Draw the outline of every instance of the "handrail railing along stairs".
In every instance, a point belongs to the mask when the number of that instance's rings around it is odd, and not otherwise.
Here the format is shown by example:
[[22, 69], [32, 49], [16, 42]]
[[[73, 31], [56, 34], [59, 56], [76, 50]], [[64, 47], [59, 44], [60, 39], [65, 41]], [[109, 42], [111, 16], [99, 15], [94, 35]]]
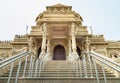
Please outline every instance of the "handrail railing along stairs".
[[[20, 76], [19, 77], [20, 71], [21, 66], [23, 61], [24, 63], [23, 62], [24, 66], [23, 70], [22, 75], [21, 77], [23, 78], [40, 77], [40, 74], [42, 70], [44, 67], [44, 61], [48, 59], [47, 56], [48, 58], [48, 52], [47, 52], [43, 55], [38, 58], [36, 58], [36, 55], [32, 52], [22, 52], [20, 53], [15, 55], [2, 61], [0, 61], [0, 71], [2, 71], [6, 70], [6, 73], [9, 69], [10, 70], [7, 83], [10, 83], [10, 80], [13, 79], [12, 76], [13, 68], [17, 66], [18, 66], [17, 69], [16, 73], [16, 77], [15, 78], [14, 77], [15, 81], [14, 83], [17, 83]], [[27, 66], [29, 66], [29, 68], [27, 71]], [[39, 74], [37, 73], [39, 70]], [[7, 68], [8, 70], [5, 69]]]
[[[100, 83], [100, 78], [98, 74], [97, 64], [101, 65], [104, 78], [104, 83], [107, 83], [107, 77], [106, 79], [105, 69], [106, 67], [110, 69], [114, 69], [113, 70], [118, 72], [119, 74], [120, 72], [120, 64], [119, 64], [104, 56], [100, 54], [96, 53], [92, 51], [88, 52], [83, 52], [82, 55], [82, 59], [79, 59], [78, 54], [73, 54], [72, 51], [70, 55], [72, 59], [73, 61], [74, 59], [75, 64], [76, 78], [95, 78], [97, 79], [97, 83]], [[10, 68], [10, 71], [7, 83], [10, 83], [10, 81], [12, 78], [12, 74], [13, 68], [17, 66], [16, 77], [13, 79], [15, 79], [15, 83], [17, 83], [18, 80], [20, 76], [19, 75], [22, 62], [23, 62], [24, 66], [22, 74], [22, 76], [20, 77], [24, 78], [28, 78], [35, 77], [33, 78], [40, 77], [41, 75], [41, 73], [44, 68], [45, 64], [45, 61], [50, 59], [49, 58], [48, 51], [46, 53], [42, 55], [42, 53], [39, 58], [36, 58], [35, 54], [31, 52], [22, 52], [13, 56], [2, 61], [0, 61], [0, 68], [1, 70], [5, 68], [6, 67]], [[93, 65], [94, 65], [96, 75], [94, 77], [93, 72]], [[87, 68], [91, 69], [90, 70], [90, 75], [88, 75], [88, 71]], [[29, 68], [27, 71], [28, 66]], [[93, 64], [92, 63], [93, 61]]]
[[[117, 63], [113, 61], [109, 58], [105, 56], [100, 54], [93, 51], [88, 51], [90, 52], [84, 52], [84, 59], [85, 61], [85, 56], [89, 57], [88, 58], [89, 63], [90, 67], [89, 66], [91, 73], [91, 77], [93, 77], [92, 65], [94, 65], [95, 71], [96, 73], [97, 83], [100, 83], [100, 78], [98, 74], [100, 73], [98, 73], [97, 64], [101, 65], [103, 74], [104, 82], [105, 83], [107, 83], [107, 79], [105, 71], [105, 69], [110, 69], [116, 72], [120, 75], [120, 64]], [[91, 64], [92, 61], [94, 64]]]
[[[74, 60], [75, 62], [75, 69], [77, 76], [76, 74], [76, 78], [96, 78], [97, 82], [98, 83], [100, 83], [100, 79], [103, 79], [104, 81], [104, 83], [107, 83], [107, 79], [106, 75], [105, 71], [106, 73], [105, 69], [110, 69], [116, 71], [120, 76], [120, 64], [117, 63], [113, 61], [107, 57], [106, 57], [103, 55], [97, 53], [93, 51], [86, 52], [86, 51], [81, 54], [83, 55], [78, 58], [79, 57], [75, 57], [79, 55], [77, 53], [76, 55], [71, 52], [69, 57], [74, 58], [69, 60]], [[101, 68], [103, 75], [103, 77], [99, 77], [98, 73], [99, 75], [99, 73], [97, 65], [101, 65], [102, 68]], [[94, 74], [93, 67], [95, 70], [95, 76]], [[90, 74], [89, 76], [89, 72], [90, 70]]]

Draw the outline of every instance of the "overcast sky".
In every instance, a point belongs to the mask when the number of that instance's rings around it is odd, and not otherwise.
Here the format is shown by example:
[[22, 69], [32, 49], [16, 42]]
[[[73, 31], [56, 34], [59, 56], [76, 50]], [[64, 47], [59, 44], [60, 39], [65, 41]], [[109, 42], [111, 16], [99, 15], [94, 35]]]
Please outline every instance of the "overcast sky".
[[82, 16], [84, 21], [83, 24], [87, 26], [89, 31], [89, 27], [92, 26], [93, 32], [95, 34], [103, 34], [106, 40], [120, 40], [120, 0], [0, 0], [0, 40], [12, 40], [14, 39], [14, 35], [19, 34], [23, 34], [23, 36], [26, 32], [26, 27], [28, 24], [29, 28], [28, 28], [30, 31], [30, 26], [35, 25], [35, 19], [39, 13], [43, 12], [47, 6], [53, 5], [59, 3], [63, 3], [61, 4], [72, 6], [72, 10], [76, 11], [78, 13]]

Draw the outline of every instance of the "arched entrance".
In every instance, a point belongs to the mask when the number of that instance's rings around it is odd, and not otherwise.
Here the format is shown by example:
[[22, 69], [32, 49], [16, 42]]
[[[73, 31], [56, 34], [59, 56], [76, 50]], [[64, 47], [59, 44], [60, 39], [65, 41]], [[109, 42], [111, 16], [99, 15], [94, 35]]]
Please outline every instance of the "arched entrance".
[[37, 52], [37, 56], [38, 58], [41, 52], [41, 48], [40, 46]]
[[59, 45], [58, 45], [54, 47], [53, 54], [53, 60], [66, 60], [65, 50], [63, 46]]
[[81, 51], [79, 47], [77, 47], [77, 53], [80, 59], [82, 59], [81, 55]]

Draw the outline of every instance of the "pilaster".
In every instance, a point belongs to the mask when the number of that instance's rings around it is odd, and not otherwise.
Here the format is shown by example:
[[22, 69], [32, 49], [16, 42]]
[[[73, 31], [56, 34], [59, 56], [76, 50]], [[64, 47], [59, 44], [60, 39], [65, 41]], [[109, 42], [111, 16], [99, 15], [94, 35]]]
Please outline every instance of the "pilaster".
[[46, 23], [43, 23], [43, 29], [42, 42], [42, 49], [41, 47], [42, 51], [41, 53], [44, 54], [46, 49], [46, 40], [47, 28]]
[[68, 40], [68, 48], [70, 54], [71, 51], [71, 37], [69, 37]]
[[47, 37], [47, 47], [48, 57], [49, 55], [48, 59], [50, 60], [50, 51], [51, 53], [50, 48], [50, 37]]
[[90, 45], [90, 41], [88, 36], [86, 36], [85, 41], [85, 45], [86, 51], [89, 51], [90, 47], [89, 49]]
[[29, 42], [29, 52], [30, 52], [34, 51], [32, 50], [33, 44], [33, 37], [30, 37]]
[[71, 33], [72, 43], [72, 47], [73, 53], [76, 53], [76, 44], [75, 31], [75, 25], [74, 21], [71, 25]]

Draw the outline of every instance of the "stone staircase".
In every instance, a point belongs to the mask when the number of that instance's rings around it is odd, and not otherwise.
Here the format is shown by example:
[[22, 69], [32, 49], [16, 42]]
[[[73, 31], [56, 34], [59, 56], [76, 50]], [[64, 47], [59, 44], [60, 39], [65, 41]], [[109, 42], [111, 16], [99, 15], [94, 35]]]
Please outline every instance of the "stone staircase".
[[[21, 65], [18, 81], [18, 83], [75, 83], [73, 82], [78, 83], [97, 83], [96, 79], [96, 75], [94, 65], [92, 65], [93, 77], [91, 77], [90, 69], [88, 63], [86, 64], [87, 66], [87, 77], [85, 77], [83, 64], [81, 60], [81, 72], [83, 73], [80, 73], [80, 70], [79, 65], [77, 70], [78, 72], [78, 77], [77, 75], [75, 67], [75, 63], [74, 61], [56, 60], [54, 61], [49, 61], [45, 62], [45, 65], [43, 70], [41, 72], [39, 76], [39, 69], [37, 72], [37, 77], [34, 77], [35, 71], [35, 66], [33, 66], [32, 77], [28, 77], [29, 73], [29, 60], [28, 62], [25, 75], [26, 78], [22, 77], [24, 68], [24, 61]], [[116, 78], [113, 74], [113, 73], [108, 72], [110, 71], [105, 70], [107, 79], [107, 83], [120, 83], [120, 78]], [[100, 83], [104, 83], [104, 80], [101, 66], [99, 65], [97, 65], [98, 75], [100, 78], [99, 77]], [[9, 70], [8, 72], [3, 74], [0, 78], [0, 83], [7, 83], [8, 76], [9, 74]], [[11, 80], [10, 83], [15, 83], [15, 81], [17, 69], [18, 66], [14, 67]], [[80, 74], [82, 74], [81, 76], [80, 78]]]
[[[78, 71], [78, 76], [79, 78], [81, 73], [82, 73], [82, 77], [85, 77], [84, 70], [84, 68], [82, 64], [81, 67], [81, 72], [80, 74], [80, 69], [78, 65], [78, 70], [75, 69], [75, 63], [72, 61], [48, 61], [46, 65], [45, 64], [45, 69], [42, 71], [41, 76], [42, 77], [73, 77], [73, 78], [77, 77], [77, 72], [75, 71]], [[98, 73], [99, 77], [103, 77], [102, 69], [100, 65], [97, 65], [98, 71]], [[108, 72], [110, 71], [105, 70], [106, 74], [106, 77], [115, 77], [113, 74], [113, 73]], [[91, 75], [90, 70], [88, 63], [87, 64], [87, 68], [88, 66], [87, 70], [87, 76], [90, 77]], [[97, 77], [96, 76], [94, 65], [93, 65], [92, 69], [93, 75], [93, 77]]]

